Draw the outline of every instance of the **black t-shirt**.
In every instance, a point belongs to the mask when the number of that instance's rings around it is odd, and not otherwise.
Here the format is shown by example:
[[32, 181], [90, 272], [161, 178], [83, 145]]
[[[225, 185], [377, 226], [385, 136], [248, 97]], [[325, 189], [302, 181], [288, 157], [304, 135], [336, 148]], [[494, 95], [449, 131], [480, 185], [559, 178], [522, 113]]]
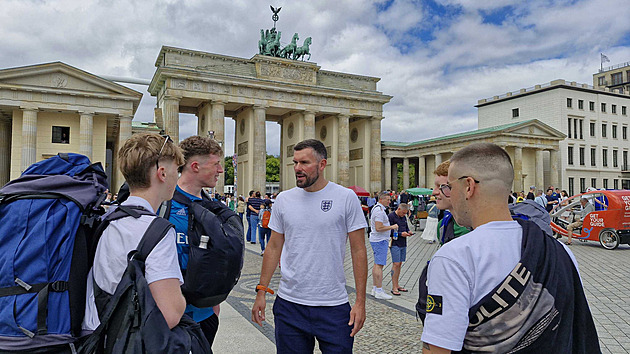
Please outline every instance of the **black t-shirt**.
[[[395, 212], [391, 212], [388, 216], [389, 221], [391, 225], [398, 224], [398, 239], [392, 241], [392, 246], [405, 247], [407, 246], [407, 242], [406, 237], [401, 236], [401, 232], [409, 232], [409, 230], [405, 216], [399, 217]], [[390, 233], [390, 236], [393, 236], [393, 229]]]

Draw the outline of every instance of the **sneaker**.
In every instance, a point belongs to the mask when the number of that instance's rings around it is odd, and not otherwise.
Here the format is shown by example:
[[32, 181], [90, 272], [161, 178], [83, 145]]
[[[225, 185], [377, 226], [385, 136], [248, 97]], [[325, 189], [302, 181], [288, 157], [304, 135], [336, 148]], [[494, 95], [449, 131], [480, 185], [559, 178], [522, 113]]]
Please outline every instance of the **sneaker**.
[[373, 296], [374, 297], [376, 292], [374, 287], [373, 289], [372, 287], [371, 296]]
[[393, 298], [391, 295], [385, 294], [387, 293], [380, 291], [382, 292], [375, 292], [375, 298], [378, 299], [389, 300]]

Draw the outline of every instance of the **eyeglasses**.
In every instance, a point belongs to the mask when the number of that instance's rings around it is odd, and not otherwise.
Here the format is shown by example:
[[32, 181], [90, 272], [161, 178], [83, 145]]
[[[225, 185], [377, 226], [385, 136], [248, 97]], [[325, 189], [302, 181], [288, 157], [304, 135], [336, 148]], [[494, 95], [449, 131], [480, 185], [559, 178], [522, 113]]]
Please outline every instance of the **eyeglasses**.
[[[445, 184], [441, 184], [439, 187], [439, 189], [445, 197], [449, 197], [451, 196], [451, 192], [452, 186], [451, 188], [451, 183], [447, 183]], [[471, 176], [463, 176], [459, 178], [456, 181], [468, 178], [472, 178]], [[473, 178], [473, 181], [476, 183], [480, 183], [481, 182]]]
[[159, 135], [165, 139], [163, 144], [158, 154], [156, 162], [156, 169], [159, 169], [159, 161], [161, 157], [163, 151], [167, 143], [170, 142], [172, 143], [173, 141], [169, 135]]

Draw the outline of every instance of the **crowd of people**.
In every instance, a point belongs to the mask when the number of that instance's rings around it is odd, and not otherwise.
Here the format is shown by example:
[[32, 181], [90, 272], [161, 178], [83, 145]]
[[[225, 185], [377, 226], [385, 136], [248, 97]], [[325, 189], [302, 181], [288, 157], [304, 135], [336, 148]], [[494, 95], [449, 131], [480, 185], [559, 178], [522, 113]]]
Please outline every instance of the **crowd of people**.
[[[316, 339], [322, 352], [352, 352], [354, 338], [365, 323], [368, 267], [365, 234], [369, 222], [369, 242], [374, 256], [371, 295], [377, 299], [388, 300], [409, 291], [399, 283], [401, 268], [406, 259], [407, 238], [413, 236], [408, 219], [413, 210], [428, 210], [438, 221], [430, 226], [440, 247], [422, 273], [420, 281], [419, 314], [425, 324], [421, 336], [426, 354], [461, 350], [499, 352], [522, 350], [545, 352], [598, 352], [599, 346], [593, 321], [582, 287], [575, 257], [566, 246], [547, 236], [533, 222], [513, 220], [505, 197], [510, 195], [509, 204], [531, 199], [548, 209], [562, 202], [567, 195], [550, 186], [545, 196], [533, 186], [526, 197], [523, 192], [512, 195], [513, 168], [508, 154], [497, 145], [482, 143], [468, 145], [434, 170], [434, 188], [428, 203], [405, 192], [385, 191], [376, 193], [365, 200], [370, 215], [367, 220], [355, 192], [325, 179], [323, 172], [327, 164], [327, 150], [319, 140], [309, 139], [293, 145], [293, 158], [296, 187], [274, 196], [251, 190], [247, 196], [214, 195], [249, 225], [244, 239], [252, 244], [260, 243], [263, 258], [256, 298], [251, 311], [252, 321], [260, 325], [265, 321], [266, 295], [275, 293], [269, 283], [279, 264], [281, 277], [273, 307], [277, 352], [313, 352]], [[129, 185], [130, 197], [120, 205], [148, 210], [152, 214], [112, 221], [100, 240], [89, 282], [95, 286], [87, 296], [85, 329], [94, 330], [99, 324], [100, 294], [113, 294], [123, 272], [127, 254], [133, 250], [163, 204], [179, 194], [191, 201], [204, 200], [204, 188], [214, 188], [223, 170], [220, 163], [223, 152], [214, 139], [195, 136], [185, 139], [179, 146], [156, 134], [135, 135], [123, 145], [119, 154], [121, 169]], [[218, 329], [220, 306], [198, 307], [188, 303], [181, 290], [191, 247], [188, 238], [190, 209], [173, 199], [166, 217], [174, 226], [146, 259], [145, 275], [152, 296], [170, 328], [176, 328], [184, 315], [199, 323], [210, 346]], [[343, 261], [349, 241], [356, 294], [353, 305], [349, 302]], [[388, 294], [383, 288], [383, 271], [389, 253], [392, 261], [392, 286]]]

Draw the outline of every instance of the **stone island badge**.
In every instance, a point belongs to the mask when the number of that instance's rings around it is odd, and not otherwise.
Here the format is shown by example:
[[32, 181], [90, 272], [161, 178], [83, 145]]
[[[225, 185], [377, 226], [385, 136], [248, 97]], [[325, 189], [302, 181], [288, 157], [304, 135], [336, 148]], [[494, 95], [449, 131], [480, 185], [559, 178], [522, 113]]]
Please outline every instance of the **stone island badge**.
[[321, 210], [325, 212], [331, 210], [333, 202], [332, 200], [323, 200], [321, 203]]
[[440, 315], [442, 315], [442, 296], [431, 295], [427, 295], [426, 309], [426, 313], [430, 313]]

